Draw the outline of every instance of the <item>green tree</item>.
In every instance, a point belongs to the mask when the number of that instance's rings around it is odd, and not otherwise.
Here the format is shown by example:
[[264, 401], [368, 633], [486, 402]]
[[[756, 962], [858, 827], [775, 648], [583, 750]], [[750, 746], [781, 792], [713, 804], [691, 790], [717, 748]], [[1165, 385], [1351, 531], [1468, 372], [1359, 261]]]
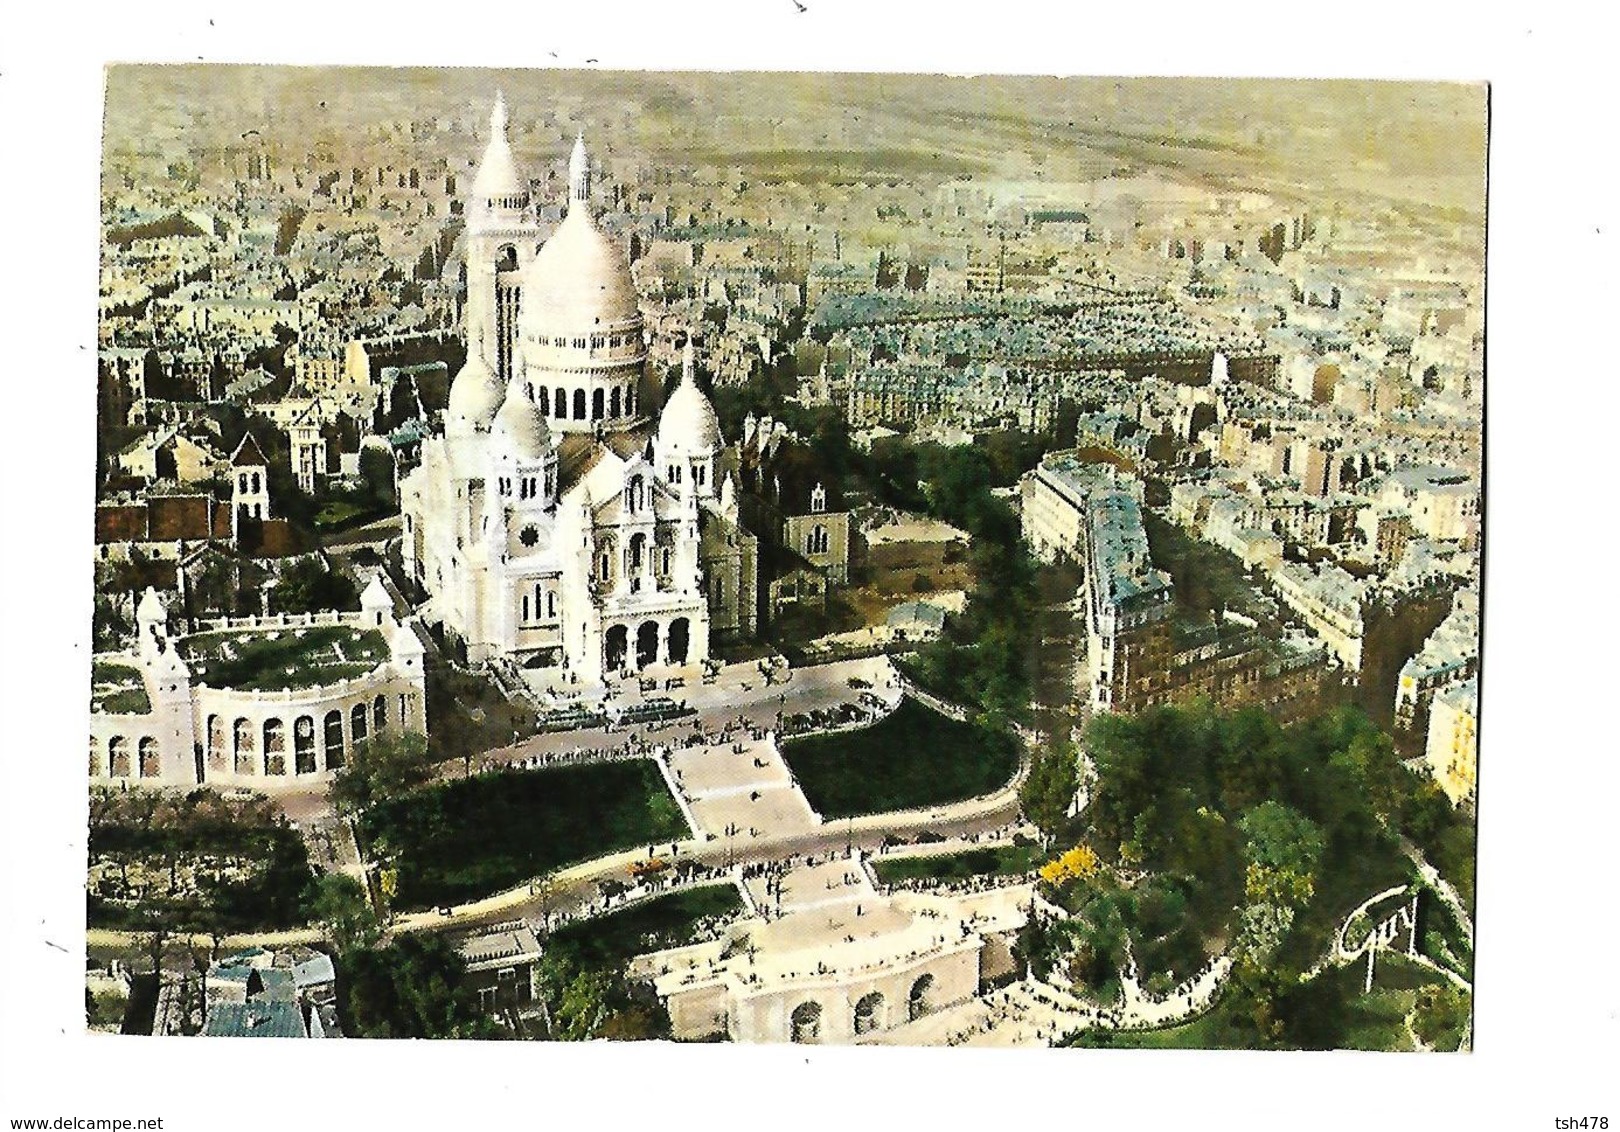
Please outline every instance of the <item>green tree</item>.
[[341, 813], [356, 814], [377, 803], [405, 795], [431, 778], [433, 765], [429, 756], [426, 737], [419, 732], [395, 731], [372, 736], [366, 743], [359, 744], [350, 760], [333, 775], [330, 797]]
[[1049, 845], [1065, 833], [1071, 821], [1069, 812], [1079, 786], [1078, 762], [1073, 743], [1065, 734], [1050, 737], [1036, 754], [1029, 773], [1019, 791], [1020, 803], [1026, 817], [1040, 829]]
[[1252, 809], [1241, 819], [1239, 826], [1246, 838], [1246, 856], [1248, 861], [1247, 894], [1251, 902], [1264, 902], [1297, 909], [1307, 903], [1314, 892], [1316, 872], [1326, 845], [1321, 829], [1312, 821], [1280, 802], [1268, 801]]
[[477, 1014], [472, 994], [465, 984], [465, 964], [445, 937], [429, 933], [410, 933], [381, 949], [357, 949], [341, 956], [338, 985], [340, 1017], [346, 1034], [362, 1037], [411, 1038], [454, 1037], [476, 1024]]
[[1413, 1031], [1424, 1044], [1434, 1049], [1451, 1050], [1458, 1048], [1468, 1023], [1471, 1009], [1470, 995], [1449, 982], [1422, 987], [1418, 992], [1411, 1019]]
[[390, 453], [374, 445], [369, 445], [361, 448], [359, 459], [359, 470], [365, 484], [365, 492], [371, 501], [384, 508], [392, 508], [396, 505], [395, 486], [395, 467], [394, 460]]
[[1282, 974], [1248, 959], [1240, 959], [1233, 967], [1224, 993], [1229, 1013], [1241, 1037], [1232, 1044], [1246, 1048], [1269, 1049], [1283, 1046], [1284, 1024], [1280, 1016], [1279, 999], [1285, 989], [1286, 979]]
[[329, 942], [342, 954], [355, 950], [375, 947], [381, 936], [381, 928], [363, 886], [352, 876], [341, 873], [322, 874], [312, 886], [308, 904], [310, 918], [321, 925]]
[[1413, 792], [1406, 800], [1404, 808], [1403, 831], [1414, 841], [1422, 845], [1429, 845], [1451, 824], [1453, 817], [1453, 808], [1442, 787], [1432, 779], [1425, 779], [1416, 783]]
[[296, 560], [285, 569], [271, 589], [272, 612], [302, 613], [333, 610], [350, 611], [358, 605], [359, 589], [353, 580], [331, 568], [317, 556]]
[[611, 1012], [610, 999], [614, 988], [612, 976], [604, 970], [578, 970], [561, 993], [557, 1009], [553, 1012], [554, 1036], [565, 1041], [583, 1041], [596, 1036]]
[[1363, 729], [1357, 729], [1334, 758], [1334, 762], [1351, 773], [1376, 814], [1399, 823], [1407, 799], [1417, 784], [1417, 780], [1401, 763], [1392, 740], [1388, 735], [1371, 728], [1370, 724]]
[[1124, 966], [1130, 939], [1131, 895], [1112, 877], [1104, 873], [1070, 883], [1071, 894], [1065, 905], [1071, 906], [1071, 917], [1066, 926], [1070, 941], [1069, 974], [1078, 981], [1097, 988], [1108, 981]]

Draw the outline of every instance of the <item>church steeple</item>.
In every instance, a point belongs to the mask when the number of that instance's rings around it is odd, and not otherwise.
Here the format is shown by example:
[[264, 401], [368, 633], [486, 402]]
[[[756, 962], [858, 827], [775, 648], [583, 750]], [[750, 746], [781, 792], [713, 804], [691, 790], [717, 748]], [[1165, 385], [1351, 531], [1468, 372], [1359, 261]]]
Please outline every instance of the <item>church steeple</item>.
[[492, 141], [498, 137], [502, 144], [506, 144], [506, 130], [508, 119], [506, 106], [503, 92], [498, 90], [492, 109], [490, 119], [490, 136]]
[[508, 118], [504, 96], [498, 93], [490, 114], [488, 140], [473, 184], [472, 195], [474, 202], [484, 209], [505, 211], [520, 210], [527, 205], [527, 190], [512, 153], [506, 134]]
[[589, 201], [590, 184], [589, 160], [581, 130], [577, 135], [569, 164], [569, 211], [572, 212], [576, 204], [584, 205]]
[[519, 368], [516, 346], [517, 322], [521, 299], [520, 274], [539, 241], [539, 232], [531, 212], [528, 182], [519, 169], [507, 139], [508, 111], [503, 95], [497, 94], [490, 111], [487, 143], [466, 203], [467, 292], [464, 314], [469, 359], [475, 358], [494, 375], [495, 389], [494, 402], [481, 418], [486, 422], [500, 402], [502, 388]]

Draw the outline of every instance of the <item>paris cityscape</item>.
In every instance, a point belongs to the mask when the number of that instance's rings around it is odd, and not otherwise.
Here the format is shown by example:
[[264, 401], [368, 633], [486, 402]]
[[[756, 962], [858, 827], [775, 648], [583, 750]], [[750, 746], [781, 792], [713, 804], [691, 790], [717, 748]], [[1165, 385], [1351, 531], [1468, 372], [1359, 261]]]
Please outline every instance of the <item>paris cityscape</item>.
[[88, 1029], [124, 1035], [1447, 1052], [1472, 1049], [1484, 433], [1485, 87], [1453, 83], [118, 65], [108, 69], [102, 149], [85, 1006]]

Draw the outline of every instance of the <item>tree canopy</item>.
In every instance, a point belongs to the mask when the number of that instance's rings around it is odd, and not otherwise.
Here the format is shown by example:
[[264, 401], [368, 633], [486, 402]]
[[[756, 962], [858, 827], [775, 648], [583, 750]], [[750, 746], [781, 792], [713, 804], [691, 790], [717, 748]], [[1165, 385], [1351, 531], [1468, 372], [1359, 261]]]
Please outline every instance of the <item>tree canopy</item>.
[[425, 736], [417, 732], [393, 731], [376, 734], [366, 742], [358, 745], [348, 762], [334, 774], [330, 797], [341, 812], [358, 813], [377, 803], [401, 797], [431, 779], [432, 769]]
[[312, 556], [296, 560], [285, 568], [271, 590], [271, 604], [275, 612], [302, 613], [332, 610], [351, 611], [358, 605], [359, 589], [353, 580], [327, 566], [319, 557]]
[[374, 947], [381, 937], [381, 926], [361, 883], [351, 876], [341, 873], [328, 873], [319, 877], [311, 887], [307, 905], [311, 920], [321, 925], [329, 942], [343, 955], [355, 950]]
[[448, 939], [436, 934], [419, 932], [403, 935], [381, 949], [355, 949], [343, 954], [339, 963], [338, 1004], [344, 1034], [357, 1037], [394, 1038], [429, 1038], [493, 1036], [477, 1012], [474, 993], [466, 982], [466, 966]]

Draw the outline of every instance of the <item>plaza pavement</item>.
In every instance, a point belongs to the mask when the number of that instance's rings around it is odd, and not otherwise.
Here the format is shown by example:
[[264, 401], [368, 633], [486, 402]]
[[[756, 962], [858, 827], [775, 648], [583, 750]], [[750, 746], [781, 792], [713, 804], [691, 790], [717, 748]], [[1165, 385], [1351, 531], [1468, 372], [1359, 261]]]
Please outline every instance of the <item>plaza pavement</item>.
[[[584, 706], [620, 708], [662, 696], [694, 708], [695, 715], [659, 722], [542, 733], [474, 756], [475, 766], [483, 769], [572, 756], [585, 758], [627, 746], [678, 745], [695, 734], [720, 732], [729, 725], [745, 724], [761, 729], [774, 729], [782, 716], [830, 710], [857, 701], [862, 691], [870, 691], [890, 701], [899, 698], [898, 681], [887, 657], [881, 656], [788, 670], [768, 685], [754, 662], [725, 666], [713, 684], [703, 684], [699, 669], [659, 670], [665, 679], [676, 673], [685, 681], [684, 686], [664, 691], [662, 678], [657, 692], [642, 693], [634, 679], [611, 685], [611, 694], [586, 701]], [[293, 786], [270, 795], [292, 823], [301, 824], [333, 813], [325, 785]], [[439, 778], [461, 778], [466, 771], [462, 757], [453, 757], [438, 765]], [[871, 689], [851, 688], [851, 679], [871, 685]]]
[[[602, 896], [602, 880], [628, 881], [632, 865], [652, 852], [678, 862], [689, 858], [708, 870], [725, 870], [742, 886], [747, 904], [761, 914], [752, 929], [751, 977], [796, 978], [829, 962], [846, 971], [878, 966], [894, 954], [952, 945], [956, 930], [925, 900], [879, 894], [860, 857], [885, 854], [889, 842], [927, 832], [940, 841], [914, 849], [927, 852], [957, 851], [1011, 835], [1018, 821], [1017, 780], [991, 795], [943, 806], [824, 823], [805, 799], [772, 734], [784, 715], [836, 709], [868, 692], [892, 707], [901, 697], [900, 682], [885, 656], [800, 669], [767, 684], [756, 666], [731, 666], [710, 685], [695, 681], [666, 693], [686, 699], [696, 715], [679, 721], [538, 735], [478, 757], [478, 768], [609, 756], [657, 758], [692, 827], [691, 836], [674, 843], [636, 847], [557, 870], [540, 885], [526, 884], [445, 910], [432, 910], [396, 916], [390, 931], [471, 929], [500, 920], [590, 916], [616, 906]], [[321, 846], [330, 866], [359, 871], [322, 791], [280, 795], [283, 810]], [[1015, 915], [1017, 897], [1004, 892], [988, 897], [1007, 905], [987, 923]], [[315, 933], [277, 933], [235, 941], [307, 938]], [[458, 759], [440, 766], [446, 778], [463, 772]], [[639, 685], [630, 682], [619, 694], [640, 696]]]

